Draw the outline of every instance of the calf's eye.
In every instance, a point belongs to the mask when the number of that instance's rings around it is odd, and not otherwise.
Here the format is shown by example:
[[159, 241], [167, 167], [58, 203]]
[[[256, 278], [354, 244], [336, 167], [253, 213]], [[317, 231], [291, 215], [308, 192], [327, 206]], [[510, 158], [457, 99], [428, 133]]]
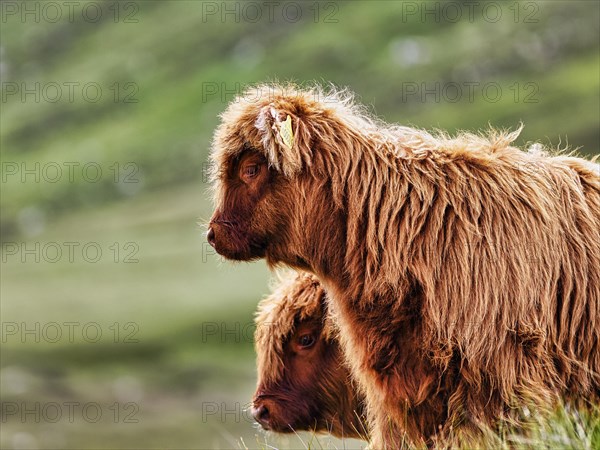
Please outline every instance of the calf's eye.
[[257, 176], [259, 172], [260, 169], [258, 164], [250, 164], [246, 166], [245, 166], [243, 174], [245, 178], [253, 178]]
[[301, 335], [298, 339], [298, 345], [303, 348], [308, 348], [312, 347], [315, 343], [315, 339], [313, 335], [309, 334], [303, 334], [305, 335]]

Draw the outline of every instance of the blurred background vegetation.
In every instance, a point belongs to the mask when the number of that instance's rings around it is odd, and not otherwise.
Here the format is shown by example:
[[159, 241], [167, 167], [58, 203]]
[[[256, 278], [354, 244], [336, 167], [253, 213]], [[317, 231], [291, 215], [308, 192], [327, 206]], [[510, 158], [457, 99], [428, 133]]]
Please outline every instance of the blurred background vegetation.
[[[555, 146], [568, 144], [586, 155], [599, 154], [600, 92], [599, 3], [594, 1], [496, 2], [309, 1], [303, 2], [213, 2], [183, 1], [63, 2], [2, 2], [0, 61], [2, 96], [0, 125], [2, 170], [1, 201], [2, 262], [1, 285], [2, 347], [1, 360], [2, 448], [190, 448], [351, 447], [357, 444], [301, 435], [283, 439], [258, 432], [245, 410], [254, 389], [255, 373], [251, 323], [256, 302], [268, 291], [269, 274], [263, 262], [235, 265], [219, 260], [205, 243], [203, 223], [211, 216], [211, 203], [204, 171], [212, 133], [227, 102], [247, 84], [269, 80], [315, 81], [350, 87], [373, 112], [390, 122], [448, 130], [525, 126], [518, 145], [536, 141]], [[54, 412], [43, 407], [52, 404], [61, 405], [62, 417], [56, 421]], [[68, 402], [74, 402], [72, 421], [68, 416]], [[94, 422], [98, 405], [103, 416]]]

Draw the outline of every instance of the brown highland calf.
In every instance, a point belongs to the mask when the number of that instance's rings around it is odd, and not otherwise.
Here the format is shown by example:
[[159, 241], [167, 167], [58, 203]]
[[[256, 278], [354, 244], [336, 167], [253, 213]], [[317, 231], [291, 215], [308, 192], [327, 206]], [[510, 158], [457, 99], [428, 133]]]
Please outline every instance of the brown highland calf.
[[300, 273], [291, 273], [284, 278], [270, 296], [260, 302], [256, 319], [255, 346], [257, 354], [258, 386], [251, 410], [254, 417], [264, 429], [282, 433], [290, 433], [299, 431], [328, 432], [340, 438], [365, 438], [366, 432], [363, 417], [363, 408], [348, 369], [343, 363], [343, 357], [332, 324], [331, 318], [327, 317], [324, 290], [314, 275]]
[[214, 138], [212, 156], [216, 206], [207, 238], [220, 254], [235, 261], [265, 258], [271, 267], [282, 264], [314, 273], [325, 286], [345, 357], [354, 379], [364, 394], [373, 448], [398, 448], [404, 443], [430, 443], [433, 436], [478, 435], [481, 429], [511, 416], [511, 409], [523, 404], [546, 407], [562, 397], [572, 402], [598, 401], [600, 393], [600, 180], [598, 164], [566, 155], [551, 156], [542, 151], [523, 152], [510, 144], [519, 135], [490, 132], [488, 136], [430, 134], [421, 130], [384, 124], [367, 116], [348, 94], [283, 86], [262, 86], [244, 93], [227, 108]]

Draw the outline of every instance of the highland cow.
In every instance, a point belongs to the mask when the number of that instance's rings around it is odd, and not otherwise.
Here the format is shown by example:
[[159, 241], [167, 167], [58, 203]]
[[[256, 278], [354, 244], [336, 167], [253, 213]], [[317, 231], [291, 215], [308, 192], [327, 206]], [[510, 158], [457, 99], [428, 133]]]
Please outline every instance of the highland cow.
[[317, 88], [303, 90], [289, 86], [263, 86], [242, 95], [228, 107], [215, 134], [212, 153], [216, 208], [207, 237], [219, 254], [234, 260], [265, 258], [270, 266], [286, 265], [314, 273], [325, 286], [346, 361], [364, 396], [373, 448], [395, 448], [408, 443], [430, 443], [433, 436], [479, 435], [481, 429], [511, 417], [511, 409], [524, 404], [544, 409], [562, 397], [572, 402], [598, 401], [600, 390], [600, 181], [597, 164], [579, 158], [540, 151], [524, 152], [511, 145], [519, 133], [460, 134], [454, 138], [405, 127], [387, 125], [369, 117], [346, 92], [325, 93]]
[[353, 438], [364, 438], [366, 431], [363, 419], [363, 410], [355, 386], [351, 381], [349, 369], [344, 366], [342, 354], [325, 304], [325, 291], [314, 276], [304, 273], [292, 273], [283, 279], [275, 291], [260, 303], [256, 319], [255, 343], [258, 367], [258, 385], [251, 411], [256, 420], [264, 429], [282, 433], [290, 433], [299, 431], [328, 432], [338, 437]]

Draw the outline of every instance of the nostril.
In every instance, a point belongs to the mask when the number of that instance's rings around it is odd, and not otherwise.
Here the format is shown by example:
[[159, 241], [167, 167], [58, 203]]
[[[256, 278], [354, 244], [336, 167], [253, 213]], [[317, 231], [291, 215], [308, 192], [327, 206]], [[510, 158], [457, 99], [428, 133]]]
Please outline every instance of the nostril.
[[214, 247], [215, 243], [215, 233], [213, 228], [211, 227], [210, 227], [207, 233], [207, 240], [210, 245]]
[[256, 421], [257, 420], [259, 423], [263, 423], [268, 421], [269, 417], [269, 411], [267, 407], [263, 405], [260, 406], [256, 408], [254, 408], [253, 415]]
[[269, 411], [267, 407], [265, 406], [261, 406], [261, 408], [259, 408], [259, 412], [258, 414], [261, 421], [263, 421], [268, 420], [269, 416]]

